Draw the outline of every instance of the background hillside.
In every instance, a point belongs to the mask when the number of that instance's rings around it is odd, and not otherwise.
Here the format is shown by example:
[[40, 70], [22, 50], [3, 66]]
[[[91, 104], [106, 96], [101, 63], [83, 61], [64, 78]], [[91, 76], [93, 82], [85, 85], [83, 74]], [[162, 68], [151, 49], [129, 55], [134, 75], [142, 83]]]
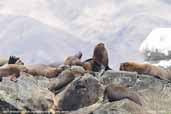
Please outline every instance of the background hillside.
[[20, 56], [28, 63], [50, 63], [56, 61], [62, 61], [65, 57], [74, 53], [80, 50], [83, 51], [84, 59], [90, 57], [92, 53], [94, 45], [99, 42], [104, 42], [106, 46], [109, 51], [110, 61], [111, 66], [116, 69], [120, 62], [131, 60], [138, 60], [143, 61], [144, 59], [142, 55], [138, 50], [142, 42], [152, 30], [152, 29], [160, 27], [171, 27], [171, 15], [169, 15], [171, 10], [171, 2], [168, 0], [130, 0], [132, 1], [124, 0], [95, 0], [91, 1], [79, 0], [29, 0], [25, 1], [21, 0], [0, 0], [0, 39], [1, 43], [0, 48], [0, 56], [7, 57], [11, 55], [16, 55]]

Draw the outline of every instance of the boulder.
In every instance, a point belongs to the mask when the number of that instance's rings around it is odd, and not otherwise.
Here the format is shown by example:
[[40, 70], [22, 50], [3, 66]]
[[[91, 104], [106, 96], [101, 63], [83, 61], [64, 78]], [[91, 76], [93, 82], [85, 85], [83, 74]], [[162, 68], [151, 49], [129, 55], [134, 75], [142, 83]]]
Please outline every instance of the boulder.
[[43, 111], [44, 110], [48, 110], [54, 103], [54, 94], [51, 92], [46, 88], [41, 87], [42, 84], [40, 84], [39, 80], [38, 80], [34, 77], [25, 73], [22, 73], [20, 77], [17, 80], [17, 82], [11, 81], [7, 78], [6, 79], [4, 78], [2, 82], [0, 84], [0, 100], [2, 100], [6, 102], [15, 107], [16, 107], [16, 109], [24, 110], [28, 110], [35, 111], [39, 110]]
[[171, 99], [171, 95], [170, 97], [171, 91], [171, 83], [167, 81], [159, 79], [149, 75], [142, 75], [132, 72], [120, 72], [112, 71], [108, 71], [104, 73], [104, 74], [100, 79], [99, 77], [100, 82], [105, 86], [109, 84], [116, 84], [123, 85], [123, 84], [127, 87], [129, 91], [133, 91], [137, 93], [142, 103], [142, 106], [140, 106], [131, 101], [127, 99], [124, 99], [119, 101], [111, 102], [107, 102], [99, 101], [94, 104], [87, 107], [80, 108], [79, 110], [75, 111], [68, 112], [67, 114], [165, 114], [170, 113]]
[[86, 74], [82, 77], [78, 77], [64, 89], [61, 93], [56, 96], [57, 102], [58, 100], [57, 107], [58, 105], [57, 109], [60, 110], [67, 111], [76, 110], [83, 107], [91, 105], [97, 102], [98, 101], [100, 96], [102, 96], [103, 92], [103, 90], [102, 86], [96, 78], [89, 74]]

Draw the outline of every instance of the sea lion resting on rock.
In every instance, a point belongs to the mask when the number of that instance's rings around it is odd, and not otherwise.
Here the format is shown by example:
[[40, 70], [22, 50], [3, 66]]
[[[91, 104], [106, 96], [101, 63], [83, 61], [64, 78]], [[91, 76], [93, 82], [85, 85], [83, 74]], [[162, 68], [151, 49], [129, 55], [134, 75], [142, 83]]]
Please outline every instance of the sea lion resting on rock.
[[18, 68], [12, 65], [13, 64], [23, 65], [23, 63], [20, 59], [19, 57], [11, 56], [10, 55], [8, 62], [7, 61], [4, 65], [3, 63], [3, 66], [0, 67], [0, 81], [2, 81], [2, 77], [6, 77], [9, 76], [11, 80], [15, 80], [15, 78], [19, 76], [20, 72], [20, 69], [24, 71], [27, 69], [24, 68], [23, 70], [21, 66], [21, 68]]
[[59, 74], [58, 77], [52, 80], [50, 80], [49, 89], [51, 91], [55, 93], [56, 94], [58, 93], [66, 87], [66, 85], [67, 85], [75, 79], [75, 77], [79, 77], [84, 75], [85, 71], [82, 67], [77, 66], [73, 66], [73, 67], [70, 68], [72, 69], [68, 69]]
[[11, 76], [13, 77], [9, 79], [13, 80], [17, 79], [16, 78], [20, 76], [20, 72], [24, 72], [30, 74], [34, 76], [45, 76], [49, 78], [56, 77], [57, 77], [59, 73], [61, 73], [64, 69], [64, 67], [54, 68], [55, 67], [50, 67], [46, 65], [36, 64], [38, 65], [27, 65], [23, 66], [25, 65], [9, 64], [8, 66], [0, 68], [0, 77], [6, 77]]
[[57, 77], [59, 74], [60, 73], [65, 69], [65, 66], [63, 67], [64, 66], [56, 68], [55, 67], [51, 67], [47, 65], [40, 64], [36, 64], [34, 65], [27, 65], [23, 66], [26, 67], [27, 71], [26, 73], [28, 73], [34, 76], [38, 76], [39, 75], [49, 77], [47, 78]]
[[[24, 64], [19, 58], [12, 56], [10, 58], [8, 64], [9, 62], [9, 65], [4, 67], [5, 68], [0, 68], [0, 77], [6, 77], [11, 75], [14, 77], [12, 78], [17, 77], [20, 75], [20, 72], [25, 72], [34, 76], [45, 76], [49, 78], [56, 77], [68, 66], [65, 65], [77, 65], [81, 63], [80, 58], [81, 60], [82, 53], [80, 52], [76, 54], [76, 55], [68, 57], [68, 59], [66, 60], [64, 65], [60, 65], [56, 68], [57, 67], [52, 67], [48, 65], [40, 64], [28, 65], [24, 65]], [[14, 65], [11, 65], [12, 64]], [[26, 70], [23, 70], [24, 69]]]
[[169, 80], [171, 81], [171, 68], [164, 68], [157, 66], [155, 66], [151, 64], [144, 63], [132, 61], [128, 61], [130, 62], [121, 63], [120, 68], [121, 71], [125, 71], [136, 72], [140, 74], [146, 74], [154, 76], [162, 79]]
[[128, 99], [136, 103], [137, 104], [142, 105], [141, 101], [140, 100], [138, 95], [134, 92], [129, 91], [126, 87], [118, 85], [111, 84], [106, 87], [104, 92], [104, 96], [103, 100], [109, 99], [108, 100], [109, 102], [122, 100], [123, 99]]
[[0, 75], [1, 79], [3, 77], [10, 77], [10, 78], [13, 82], [18, 76], [19, 78], [20, 72], [27, 72], [27, 69], [22, 65], [9, 64], [8, 66], [4, 67], [0, 67]]
[[82, 56], [82, 52], [79, 52], [73, 56], [70, 56], [65, 59], [64, 64], [65, 65], [70, 65], [68, 66], [75, 65], [81, 66], [82, 64], [81, 60]]
[[93, 53], [93, 58], [91, 58], [83, 62], [83, 67], [86, 69], [84, 70], [99, 72], [101, 69], [110, 70], [109, 66], [108, 65], [108, 54], [106, 49], [103, 43], [100, 43], [96, 45]]

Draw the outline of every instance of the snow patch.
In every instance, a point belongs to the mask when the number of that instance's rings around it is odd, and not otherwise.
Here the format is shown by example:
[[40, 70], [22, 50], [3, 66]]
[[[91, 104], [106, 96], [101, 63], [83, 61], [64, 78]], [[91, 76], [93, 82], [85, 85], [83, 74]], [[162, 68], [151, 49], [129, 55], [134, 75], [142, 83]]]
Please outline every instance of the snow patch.
[[169, 51], [171, 51], [171, 28], [156, 28], [158, 29], [154, 29], [143, 42], [141, 45], [139, 50], [141, 51], [139, 52], [146, 53], [147, 53], [147, 54], [149, 57], [151, 52], [158, 53], [162, 53], [167, 56], [169, 56]]

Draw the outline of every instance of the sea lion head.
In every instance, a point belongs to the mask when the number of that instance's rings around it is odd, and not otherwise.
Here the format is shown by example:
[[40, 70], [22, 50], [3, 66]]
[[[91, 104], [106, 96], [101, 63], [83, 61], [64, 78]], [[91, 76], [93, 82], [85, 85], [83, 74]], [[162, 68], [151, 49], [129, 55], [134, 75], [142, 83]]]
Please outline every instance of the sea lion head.
[[70, 56], [65, 59], [64, 64], [67, 65], [71, 66], [72, 65], [77, 65], [81, 66], [82, 64], [81, 60], [82, 54], [83, 53], [79, 52], [73, 56]]
[[20, 58], [19, 60], [17, 60], [15, 64], [21, 65], [25, 65], [24, 64], [23, 60], [22, 62]]
[[78, 53], [74, 55], [76, 58], [81, 59], [82, 57], [82, 52], [80, 50]]

